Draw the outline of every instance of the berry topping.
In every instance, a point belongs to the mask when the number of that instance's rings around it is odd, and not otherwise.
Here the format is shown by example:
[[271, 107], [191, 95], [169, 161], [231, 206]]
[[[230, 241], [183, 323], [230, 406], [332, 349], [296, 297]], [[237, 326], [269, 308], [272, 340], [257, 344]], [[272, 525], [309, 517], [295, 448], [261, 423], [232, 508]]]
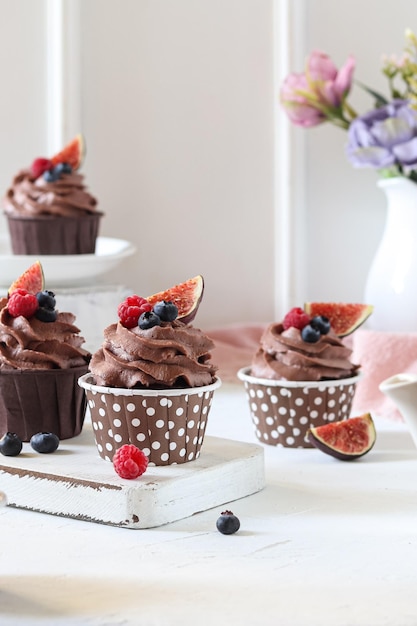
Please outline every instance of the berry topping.
[[39, 321], [47, 323], [54, 322], [56, 321], [57, 317], [57, 310], [44, 307], [39, 307], [36, 312], [35, 316]]
[[54, 182], [59, 179], [59, 175], [56, 171], [55, 173], [55, 169], [49, 169], [44, 172], [43, 177], [46, 182]]
[[9, 297], [7, 305], [7, 309], [12, 317], [25, 316], [23, 317], [29, 318], [33, 316], [38, 309], [38, 301], [35, 295], [31, 294], [24, 289], [18, 288]]
[[52, 167], [45, 171], [43, 175], [46, 182], [54, 182], [60, 178], [64, 174], [69, 174], [72, 172], [72, 168], [70, 164], [63, 162], [53, 166], [51, 163]]
[[176, 305], [171, 301], [167, 301], [163, 300], [163, 301], [158, 302], [154, 305], [153, 310], [156, 315], [158, 315], [161, 320], [167, 322], [171, 322], [175, 320], [178, 315], [178, 309]]
[[330, 321], [326, 316], [320, 315], [321, 316], [316, 316], [312, 318], [310, 322], [311, 326], [317, 330], [323, 335], [327, 334], [330, 330], [331, 326]]
[[43, 291], [36, 293], [36, 297], [40, 307], [53, 310], [55, 308], [56, 304], [55, 295], [52, 291], [45, 290]]
[[8, 432], [0, 439], [0, 453], [6, 456], [18, 456], [22, 449], [22, 442], [18, 435], [14, 433]]
[[59, 178], [62, 174], [71, 174], [72, 172], [72, 168], [70, 164], [65, 162], [61, 162], [63, 163], [58, 163], [53, 169], [54, 173], [58, 175]]
[[229, 534], [233, 534], [239, 530], [240, 526], [240, 522], [237, 516], [235, 516], [231, 511], [227, 510], [222, 512], [219, 518], [217, 519], [216, 526], [220, 533], [228, 535]]
[[310, 317], [302, 308], [298, 307], [294, 307], [286, 314], [284, 318], [283, 323], [284, 331], [291, 327], [294, 327], [301, 330], [310, 322]]
[[153, 311], [144, 312], [140, 317], [138, 321], [138, 325], [140, 329], [145, 330], [150, 329], [156, 326], [160, 326], [161, 320], [159, 316]]
[[310, 343], [314, 343], [318, 342], [321, 336], [321, 334], [319, 330], [315, 328], [310, 324], [307, 324], [301, 331], [301, 338], [306, 342]]
[[137, 295], [133, 295], [126, 298], [118, 307], [118, 316], [123, 326], [127, 328], [133, 328], [137, 326], [139, 319], [143, 312], [151, 311], [152, 307], [150, 303], [145, 299]]
[[8, 290], [8, 295], [11, 296], [11, 294], [19, 288], [25, 289], [30, 293], [35, 294], [43, 289], [44, 289], [44, 279], [42, 266], [40, 262], [36, 261], [15, 280], [10, 286]]
[[116, 472], [121, 478], [128, 479], [134, 479], [142, 475], [146, 471], [148, 464], [148, 457], [137, 447], [131, 444], [125, 444], [115, 452], [113, 459], [113, 465]]
[[53, 168], [53, 164], [52, 161], [46, 158], [38, 158], [33, 161], [31, 167], [31, 171], [32, 175], [36, 178], [40, 177], [44, 172]]
[[56, 451], [59, 445], [59, 440], [58, 436], [53, 433], [44, 432], [40, 432], [31, 436], [30, 443], [31, 447], [38, 453], [52, 453]]
[[75, 138], [68, 143], [60, 152], [54, 155], [51, 159], [53, 165], [64, 162], [70, 164], [73, 170], [77, 170], [81, 165], [85, 152], [85, 148], [84, 139], [82, 135], [78, 134]]

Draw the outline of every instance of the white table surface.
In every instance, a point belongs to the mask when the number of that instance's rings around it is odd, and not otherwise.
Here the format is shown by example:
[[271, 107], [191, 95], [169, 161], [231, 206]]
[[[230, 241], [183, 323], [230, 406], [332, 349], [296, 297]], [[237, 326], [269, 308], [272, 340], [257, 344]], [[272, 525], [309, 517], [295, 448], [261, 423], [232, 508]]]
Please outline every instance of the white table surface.
[[[0, 625], [5, 626], [25, 625], [124, 626], [230, 625], [249, 626], [416, 626], [417, 618], [417, 451], [404, 425], [387, 422], [374, 415], [378, 434], [375, 448], [359, 461], [341, 462], [314, 449], [296, 450], [264, 446], [267, 485], [263, 491], [227, 505], [241, 520], [241, 531], [231, 536], [221, 535], [214, 526], [220, 510], [212, 509], [162, 527], [146, 530], [129, 530], [6, 507], [0, 509]], [[216, 392], [206, 434], [256, 443], [242, 386], [227, 384]]]

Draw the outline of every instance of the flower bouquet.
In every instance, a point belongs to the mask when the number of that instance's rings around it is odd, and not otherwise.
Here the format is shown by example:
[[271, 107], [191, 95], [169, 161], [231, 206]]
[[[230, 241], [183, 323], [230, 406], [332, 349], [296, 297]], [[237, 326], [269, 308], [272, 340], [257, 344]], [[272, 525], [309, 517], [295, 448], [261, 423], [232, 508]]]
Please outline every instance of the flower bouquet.
[[300, 74], [292, 73], [283, 82], [280, 93], [280, 100], [292, 123], [303, 128], [310, 128], [325, 122], [329, 122], [348, 131], [348, 139], [346, 149], [347, 157], [354, 167], [370, 167], [376, 169], [382, 177], [388, 178], [402, 175], [417, 184], [417, 38], [411, 30], [406, 29], [406, 46], [401, 57], [392, 56], [383, 58], [382, 72], [388, 80], [389, 96], [385, 96], [358, 81], [354, 81], [374, 99], [374, 107], [360, 116], [349, 103], [348, 99], [352, 86], [356, 63], [353, 57], [349, 56], [344, 66], [338, 70], [327, 54], [316, 50], [311, 53], [307, 60], [305, 72]]

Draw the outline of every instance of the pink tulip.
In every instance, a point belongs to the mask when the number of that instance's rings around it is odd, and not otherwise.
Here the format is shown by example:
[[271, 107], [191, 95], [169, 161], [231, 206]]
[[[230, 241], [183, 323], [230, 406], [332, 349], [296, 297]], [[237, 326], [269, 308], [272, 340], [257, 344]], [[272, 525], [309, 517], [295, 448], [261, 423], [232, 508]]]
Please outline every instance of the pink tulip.
[[342, 117], [342, 105], [351, 87], [355, 65], [355, 59], [350, 55], [344, 66], [339, 71], [327, 55], [319, 51], [313, 51], [307, 61], [307, 68], [305, 74], [290, 74], [283, 83], [280, 94], [281, 102], [285, 108], [290, 119], [295, 124], [305, 128], [315, 126], [333, 117]]
[[353, 57], [349, 56], [344, 66], [338, 71], [336, 67], [329, 57], [329, 56], [319, 51], [313, 51], [310, 56], [307, 62], [307, 73], [308, 81], [316, 94], [324, 105], [336, 107], [340, 106], [351, 87], [355, 65], [355, 61]]
[[290, 74], [285, 80], [281, 88], [280, 97], [282, 102], [291, 121], [296, 125], [301, 126], [306, 128], [315, 126], [325, 121], [325, 115], [311, 104], [308, 98], [303, 95], [301, 95], [309, 91], [309, 87], [306, 78], [304, 74]]

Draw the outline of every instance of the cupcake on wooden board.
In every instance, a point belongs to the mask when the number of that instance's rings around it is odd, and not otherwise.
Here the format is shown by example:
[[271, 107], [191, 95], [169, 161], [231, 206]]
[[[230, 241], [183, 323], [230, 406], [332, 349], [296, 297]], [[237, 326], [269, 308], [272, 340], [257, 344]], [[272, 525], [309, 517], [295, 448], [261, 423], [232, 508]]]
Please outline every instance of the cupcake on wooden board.
[[151, 465], [166, 465], [191, 461], [199, 457], [214, 391], [221, 384], [216, 375], [217, 367], [210, 361], [214, 343], [202, 331], [191, 324], [202, 298], [204, 284], [201, 275], [163, 292], [145, 298], [135, 295], [130, 296], [118, 306], [119, 321], [105, 328], [103, 346], [93, 354], [89, 368], [91, 373], [82, 377], [78, 383], [86, 390], [98, 452], [103, 459], [112, 460], [115, 451], [125, 444], [134, 444], [146, 454]]

